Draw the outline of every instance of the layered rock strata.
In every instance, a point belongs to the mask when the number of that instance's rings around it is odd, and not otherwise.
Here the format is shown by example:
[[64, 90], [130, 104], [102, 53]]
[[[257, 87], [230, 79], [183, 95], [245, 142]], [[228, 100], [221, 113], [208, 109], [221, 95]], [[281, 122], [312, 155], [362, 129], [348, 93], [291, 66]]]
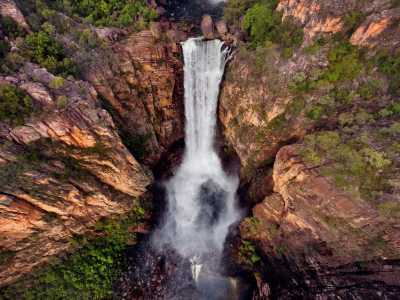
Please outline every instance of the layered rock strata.
[[[273, 176], [275, 184], [273, 194], [265, 198], [263, 202], [253, 208], [253, 216], [258, 220], [257, 229], [250, 232], [244, 229], [250, 224], [244, 221], [241, 226], [242, 235], [256, 244], [265, 266], [261, 273], [266, 278], [275, 296], [284, 299], [305, 293], [318, 294], [324, 299], [330, 296], [351, 295], [365, 299], [374, 299], [385, 296], [393, 300], [400, 290], [400, 265], [393, 259], [400, 256], [398, 219], [394, 216], [388, 219], [377, 211], [376, 204], [366, 200], [355, 200], [333, 185], [332, 181], [322, 176], [318, 171], [318, 164], [305, 162], [300, 154], [302, 145], [285, 146], [278, 152], [274, 166]], [[288, 272], [293, 280], [285, 280]], [[354, 285], [357, 289], [351, 290]]]
[[14, 0], [0, 0], [0, 15], [11, 18], [21, 26], [25, 28], [29, 33], [30, 30], [29, 26], [26, 22], [25, 18], [19, 9]]
[[153, 180], [151, 171], [141, 166], [123, 144], [117, 133], [113, 120], [98, 102], [96, 90], [88, 82], [69, 80], [63, 80], [62, 85], [55, 88], [52, 83], [56, 77], [36, 65], [29, 64], [15, 76], [0, 76], [0, 84], [13, 86], [22, 90], [33, 99], [36, 108], [31, 117], [26, 118], [24, 126], [12, 126], [10, 122], [4, 121], [0, 122], [0, 232], [1, 262], [0, 273], [0, 285], [8, 284], [29, 271], [32, 267], [48, 260], [55, 255], [72, 247], [69, 241], [73, 234], [84, 235], [93, 235], [91, 227], [102, 217], [125, 213], [135, 205], [135, 198], [146, 192], [146, 188]]
[[184, 134], [183, 127], [184, 114], [183, 103], [183, 72], [181, 52], [181, 47], [175, 43], [169, 44], [154, 39], [152, 31], [143, 31], [133, 34], [115, 30], [119, 40], [111, 40], [117, 71], [106, 64], [102, 63], [100, 58], [93, 53], [97, 63], [91, 65], [83, 70], [83, 78], [90, 82], [102, 97], [108, 101], [115, 112], [113, 117], [118, 124], [121, 133], [127, 140], [141, 136], [148, 136], [142, 146], [148, 149], [143, 158], [147, 165], [154, 166], [173, 144], [181, 140]]

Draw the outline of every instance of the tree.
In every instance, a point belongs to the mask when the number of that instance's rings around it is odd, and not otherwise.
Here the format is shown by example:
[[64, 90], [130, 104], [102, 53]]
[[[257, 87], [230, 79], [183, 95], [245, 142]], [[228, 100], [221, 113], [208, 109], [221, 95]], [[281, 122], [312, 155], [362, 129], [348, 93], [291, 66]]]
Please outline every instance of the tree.
[[12, 86], [8, 85], [0, 85], [0, 119], [8, 119], [12, 120], [15, 126], [20, 126], [24, 124], [24, 119], [33, 109], [33, 103], [30, 97], [26, 95], [20, 90]]

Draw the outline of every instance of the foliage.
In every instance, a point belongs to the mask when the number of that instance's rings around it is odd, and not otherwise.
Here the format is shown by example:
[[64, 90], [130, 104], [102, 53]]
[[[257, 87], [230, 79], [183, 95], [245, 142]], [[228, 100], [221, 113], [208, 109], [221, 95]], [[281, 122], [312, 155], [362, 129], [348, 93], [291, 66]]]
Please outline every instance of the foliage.
[[143, 17], [145, 22], [150, 22], [157, 18], [157, 12], [153, 9], [148, 8], [146, 5], [146, 1], [142, 0], [110, 0], [98, 1], [92, 0], [84, 1], [72, 0], [71, 4], [73, 7], [73, 12], [84, 18], [89, 22], [97, 26], [116, 26], [120, 27], [125, 26], [132, 26], [134, 18], [140, 13]]
[[4, 120], [8, 119], [13, 122], [15, 126], [19, 126], [24, 124], [24, 120], [33, 110], [33, 102], [31, 98], [23, 93], [21, 90], [9, 85], [0, 85], [0, 118]]
[[39, 64], [50, 72], [54, 74], [59, 74], [64, 76], [71, 75], [79, 78], [80, 74], [80, 71], [76, 62], [67, 58], [66, 54], [60, 42], [59, 42], [54, 38], [43, 31], [36, 32], [38, 33], [32, 32], [26, 36], [26, 42], [29, 48], [27, 53], [31, 61]]
[[390, 111], [393, 113], [398, 114], [400, 113], [400, 104], [398, 103], [394, 103], [390, 105], [389, 110]]
[[294, 114], [299, 114], [306, 105], [305, 101], [298, 99], [293, 99], [291, 103], [286, 108], [289, 113]]
[[359, 73], [361, 69], [361, 65], [359, 61], [359, 55], [357, 52], [358, 47], [353, 45], [347, 40], [345, 40], [333, 46], [329, 49], [328, 55], [328, 59], [330, 63], [326, 77], [330, 82], [335, 82], [341, 80], [348, 79], [352, 79], [356, 77]]
[[7, 17], [3, 17], [1, 20], [2, 25], [1, 29], [3, 34], [13, 39], [15, 39], [18, 37], [25, 37], [26, 33], [24, 28], [17, 23], [11, 18]]
[[[87, 24], [89, 23], [95, 26], [102, 27], [120, 27], [118, 28], [129, 27], [139, 29], [143, 29], [148, 27], [149, 22], [153, 21], [157, 16], [157, 11], [146, 6], [146, 0], [105, 0], [101, 1], [89, 0], [84, 1], [74, 0], [55, 1], [47, 0], [25, 0], [22, 10], [33, 30], [38, 31], [41, 29], [41, 25], [47, 20], [52, 24], [55, 22], [60, 24], [56, 28], [57, 32], [62, 34], [67, 28], [64, 18], [58, 15], [59, 12], [77, 21], [81, 21]], [[143, 18], [141, 22], [134, 24], [135, 16], [141, 15]]]
[[121, 268], [124, 257], [122, 253], [127, 246], [134, 243], [136, 239], [135, 234], [130, 232], [133, 227], [138, 226], [138, 222], [145, 216], [148, 206], [148, 202], [141, 203], [138, 201], [133, 211], [121, 219], [109, 219], [98, 221], [95, 226], [94, 230], [104, 234], [89, 243], [85, 236], [72, 233], [72, 235], [69, 240], [73, 247], [80, 249], [55, 267], [47, 269], [38, 269], [32, 273], [33, 278], [29, 278], [24, 281], [10, 285], [5, 292], [6, 299], [16, 299], [31, 300], [35, 299], [50, 300], [101, 299], [112, 294], [112, 284], [119, 276], [121, 272]]
[[303, 41], [302, 38], [303, 32], [301, 26], [295, 23], [293, 18], [289, 16], [282, 22], [282, 17], [283, 11], [276, 11], [274, 6], [272, 4], [256, 4], [247, 10], [244, 25], [244, 29], [249, 30], [250, 34], [248, 48], [254, 50], [259, 46], [264, 45], [268, 42], [277, 43], [281, 44], [286, 47], [286, 49], [283, 55], [286, 59], [292, 56], [292, 51], [291, 47], [295, 45], [301, 45]]
[[390, 201], [385, 201], [381, 202], [378, 208], [379, 213], [384, 216], [389, 217], [395, 217], [400, 218], [400, 205], [396, 203], [394, 203]]
[[310, 108], [310, 109], [307, 113], [307, 117], [312, 120], [316, 120], [320, 118], [322, 115], [323, 110], [321, 106], [314, 106]]
[[49, 87], [52, 89], [56, 89], [56, 90], [60, 89], [67, 84], [68, 81], [65, 79], [61, 77], [56, 77], [54, 80], [49, 83]]
[[223, 11], [224, 13], [224, 19], [225, 19], [230, 23], [236, 25], [238, 25], [240, 18], [245, 15], [247, 9], [249, 5], [249, 1], [245, 0], [227, 0], [227, 4]]
[[389, 54], [386, 49], [382, 49], [375, 58], [378, 64], [378, 68], [380, 72], [386, 75], [390, 75], [391, 77], [388, 92], [395, 92], [400, 94], [400, 48], [393, 54]]
[[331, 91], [330, 96], [336, 100], [337, 101], [343, 104], [350, 104], [353, 100], [355, 95], [353, 94], [355, 93], [350, 93], [350, 89], [339, 90], [336, 85]]
[[67, 106], [68, 102], [67, 98], [65, 97], [67, 96], [61, 95], [57, 100], [56, 105], [60, 108], [65, 108]]
[[368, 100], [369, 100], [375, 96], [380, 94], [382, 90], [383, 80], [380, 78], [374, 78], [368, 81], [363, 85], [358, 88], [358, 92], [363, 99]]
[[344, 192], [354, 199], [361, 197], [367, 200], [376, 201], [378, 196], [383, 193], [397, 192], [397, 181], [392, 184], [388, 179], [389, 173], [396, 169], [396, 163], [392, 158], [391, 149], [397, 149], [395, 143], [389, 142], [387, 147], [378, 150], [368, 146], [375, 141], [373, 136], [375, 136], [381, 141], [386, 141], [388, 136], [392, 138], [400, 134], [400, 124], [394, 123], [388, 128], [380, 129], [376, 129], [376, 133], [371, 136], [371, 132], [360, 130], [360, 126], [374, 121], [372, 115], [362, 110], [354, 116], [348, 113], [340, 115], [339, 119], [342, 126], [348, 126], [353, 125], [352, 135], [347, 135], [345, 127], [343, 131], [329, 132], [318, 132], [311, 135], [307, 135], [304, 140], [305, 147], [300, 151], [305, 160], [312, 162], [319, 162], [324, 159], [319, 169], [322, 175], [331, 178], [335, 185], [341, 188], [346, 188]]
[[284, 128], [284, 124], [286, 121], [285, 114], [283, 113], [273, 118], [268, 124], [268, 129], [273, 130], [277, 130], [282, 129]]
[[344, 21], [344, 27], [347, 32], [348, 30], [348, 34], [352, 34], [359, 26], [364, 20], [366, 16], [364, 15], [366, 14], [360, 13], [358, 12], [353, 10], [349, 15], [345, 15], [342, 17], [342, 21]]

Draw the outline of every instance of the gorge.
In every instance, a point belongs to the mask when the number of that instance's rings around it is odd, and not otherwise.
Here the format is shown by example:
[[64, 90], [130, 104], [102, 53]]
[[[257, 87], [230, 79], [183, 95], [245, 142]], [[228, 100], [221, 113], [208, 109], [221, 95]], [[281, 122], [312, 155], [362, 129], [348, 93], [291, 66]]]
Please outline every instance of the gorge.
[[0, 0], [0, 300], [129, 299], [398, 299], [400, 294], [400, 48], [400, 2], [395, 0], [336, 1], [316, 0], [287, 1], [255, 0], [201, 1], [171, 0], [108, 0], [100, 1]]

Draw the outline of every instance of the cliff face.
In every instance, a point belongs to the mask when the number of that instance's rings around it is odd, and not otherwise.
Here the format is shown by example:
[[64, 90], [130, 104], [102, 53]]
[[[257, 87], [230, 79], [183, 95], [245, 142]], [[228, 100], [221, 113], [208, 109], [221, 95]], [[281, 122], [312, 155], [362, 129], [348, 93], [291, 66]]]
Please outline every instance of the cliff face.
[[[350, 197], [346, 190], [338, 189], [331, 180], [321, 175], [318, 168], [320, 164], [305, 162], [300, 152], [304, 148], [300, 145], [285, 146], [278, 152], [274, 166], [273, 176], [275, 183], [274, 194], [266, 197], [263, 202], [253, 208], [253, 215], [257, 220], [256, 226], [246, 221], [241, 224], [242, 235], [255, 243], [264, 265], [261, 273], [270, 285], [274, 296], [278, 295], [284, 299], [301, 295], [306, 291], [312, 295], [319, 294], [324, 300], [331, 296], [350, 295], [364, 299], [373, 299], [385, 296], [392, 298], [398, 293], [400, 267], [395, 259], [400, 256], [399, 243], [400, 233], [397, 217], [393, 215], [388, 218], [381, 210], [377, 211], [377, 204], [367, 200]], [[293, 280], [285, 279], [290, 273]], [[392, 199], [397, 199], [399, 194], [394, 194]], [[353, 286], [359, 287], [352, 291]]]
[[112, 42], [112, 50], [115, 57], [116, 68], [112, 70], [101, 58], [96, 57], [96, 63], [84, 69], [83, 77], [93, 85], [96, 89], [111, 105], [116, 112], [113, 116], [119, 126], [122, 135], [128, 139], [146, 136], [143, 147], [148, 148], [142, 157], [151, 167], [160, 162], [161, 157], [167, 154], [168, 149], [175, 143], [182, 140], [184, 135], [183, 80], [183, 72], [181, 52], [181, 46], [173, 46], [160, 41], [155, 41], [151, 31], [143, 31], [133, 34], [124, 33], [115, 29], [110, 29], [116, 32], [114, 37], [97, 30], [97, 34], [104, 39]]
[[[346, 28], [346, 23], [342, 16], [350, 16], [354, 13], [365, 15], [372, 13], [366, 19], [357, 29], [350, 39], [351, 43], [355, 45], [373, 47], [377, 45], [391, 33], [396, 34], [396, 28], [392, 28], [391, 25], [395, 24], [398, 19], [399, 13], [399, 8], [395, 8], [391, 9], [392, 5], [390, 2], [381, 0], [360, 2], [361, 1], [346, 1], [328, 2], [311, 0], [299, 1], [282, 0], [278, 5], [277, 10], [284, 10], [283, 19], [288, 16], [292, 16], [304, 25], [304, 46], [311, 44], [313, 36], [330, 36]], [[396, 39], [390, 39], [397, 45], [398, 38]], [[394, 46], [385, 44], [378, 47]]]
[[14, 126], [5, 120], [0, 123], [0, 229], [1, 264], [0, 273], [0, 285], [6, 285], [28, 271], [34, 266], [50, 259], [52, 255], [57, 254], [72, 247], [69, 241], [73, 234], [93, 235], [91, 227], [102, 217], [122, 214], [135, 206], [135, 198], [143, 194], [153, 179], [151, 172], [140, 165], [122, 143], [117, 133], [112, 118], [100, 105], [97, 99], [97, 92], [91, 85], [83, 81], [65, 80], [57, 88], [53, 85], [55, 77], [37, 65], [29, 64], [17, 76], [0, 77], [0, 84], [15, 87], [26, 92], [33, 100], [36, 110], [23, 126]]
[[[398, 45], [400, 36], [399, 26], [398, 22], [400, 19], [400, 8], [395, 8], [393, 9], [385, 10], [378, 14], [373, 14], [367, 17], [366, 19], [354, 33], [350, 38], [350, 42], [355, 45], [363, 46], [367, 46], [371, 48], [378, 46], [378, 48], [383, 48], [394, 49]], [[390, 39], [387, 38], [389, 35]]]
[[30, 29], [26, 22], [25, 18], [14, 1], [12, 0], [1, 0], [0, 3], [0, 14], [4, 17], [9, 17], [11, 18], [21, 26], [25, 28], [29, 33]]

